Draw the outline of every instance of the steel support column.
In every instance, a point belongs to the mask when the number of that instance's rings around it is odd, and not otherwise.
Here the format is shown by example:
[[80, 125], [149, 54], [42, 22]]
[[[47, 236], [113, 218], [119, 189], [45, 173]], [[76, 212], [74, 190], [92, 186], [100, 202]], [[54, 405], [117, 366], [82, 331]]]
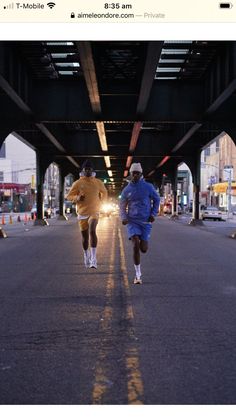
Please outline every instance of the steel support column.
[[204, 223], [200, 219], [200, 213], [199, 209], [200, 205], [200, 187], [201, 165], [201, 150], [199, 149], [196, 153], [192, 159], [186, 162], [188, 165], [192, 173], [193, 179], [193, 209], [192, 218], [189, 223], [191, 225], [201, 224]]
[[200, 187], [199, 183], [195, 183], [193, 189], [193, 220], [199, 220], [199, 214], [200, 216], [199, 209], [200, 200], [199, 197], [200, 191]]
[[68, 218], [65, 213], [64, 198], [64, 192], [65, 178], [65, 174], [62, 168], [60, 166], [59, 168], [59, 213], [58, 220], [68, 220]]
[[177, 166], [169, 176], [171, 181], [172, 195], [172, 210], [171, 219], [175, 219], [178, 218], [178, 213], [177, 194], [177, 179], [178, 173]]
[[37, 217], [34, 223], [34, 225], [48, 225], [48, 223], [44, 218], [44, 206], [43, 208], [44, 195], [43, 186], [44, 182], [44, 178], [46, 170], [51, 161], [44, 159], [42, 155], [38, 150], [36, 153], [36, 171], [37, 193], [37, 200], [36, 204], [37, 210]]
[[[9, 133], [10, 132], [4, 131], [0, 131], [0, 150], [6, 138]], [[1, 226], [0, 228], [0, 238], [6, 238], [8, 237], [5, 231]], [[0, 203], [1, 205], [1, 201]]]

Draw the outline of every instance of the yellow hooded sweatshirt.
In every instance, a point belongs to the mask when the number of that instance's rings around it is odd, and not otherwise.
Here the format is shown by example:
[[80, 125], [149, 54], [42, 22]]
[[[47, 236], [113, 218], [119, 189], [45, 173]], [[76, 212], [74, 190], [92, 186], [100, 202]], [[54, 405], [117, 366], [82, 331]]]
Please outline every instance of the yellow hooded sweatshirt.
[[[102, 181], [92, 176], [88, 177], [84, 176], [78, 180], [73, 183], [71, 189], [67, 195], [66, 199], [71, 201], [76, 202], [77, 210], [77, 214], [85, 216], [90, 216], [94, 215], [100, 211], [102, 201], [107, 199], [107, 191]], [[79, 196], [84, 196], [84, 200], [79, 201]]]

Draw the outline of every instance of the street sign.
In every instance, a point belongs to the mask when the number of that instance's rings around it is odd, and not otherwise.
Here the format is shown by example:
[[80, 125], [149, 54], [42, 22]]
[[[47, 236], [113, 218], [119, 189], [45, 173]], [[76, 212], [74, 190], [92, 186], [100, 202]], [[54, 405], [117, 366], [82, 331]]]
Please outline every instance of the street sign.
[[223, 171], [224, 181], [234, 180], [232, 179], [234, 179], [233, 172], [233, 166], [231, 165], [225, 165]]

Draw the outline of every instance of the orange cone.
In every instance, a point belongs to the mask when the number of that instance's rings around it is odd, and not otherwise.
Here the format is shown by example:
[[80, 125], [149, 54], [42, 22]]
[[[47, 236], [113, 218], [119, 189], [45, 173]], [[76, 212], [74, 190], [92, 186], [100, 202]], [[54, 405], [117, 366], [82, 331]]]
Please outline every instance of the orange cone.
[[13, 224], [13, 220], [12, 215], [10, 215], [9, 220], [9, 224]]
[[2, 215], [2, 219], [1, 224], [4, 225], [5, 225], [5, 219], [4, 215]]

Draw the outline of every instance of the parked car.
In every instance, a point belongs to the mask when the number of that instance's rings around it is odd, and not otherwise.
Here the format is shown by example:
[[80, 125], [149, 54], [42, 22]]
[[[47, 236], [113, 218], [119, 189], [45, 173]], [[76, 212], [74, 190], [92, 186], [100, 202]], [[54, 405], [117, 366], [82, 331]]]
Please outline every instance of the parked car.
[[236, 215], [236, 206], [234, 205], [232, 205], [231, 208], [232, 214], [235, 215]]
[[204, 208], [201, 214], [201, 216], [202, 220], [209, 219], [222, 221], [223, 220], [222, 213], [217, 207], [209, 206]]
[[[45, 204], [44, 207], [44, 217], [47, 218], [51, 218], [52, 214], [52, 210], [49, 206]], [[31, 210], [31, 217], [33, 220], [35, 215], [37, 218], [37, 208], [35, 207], [34, 206]]]

